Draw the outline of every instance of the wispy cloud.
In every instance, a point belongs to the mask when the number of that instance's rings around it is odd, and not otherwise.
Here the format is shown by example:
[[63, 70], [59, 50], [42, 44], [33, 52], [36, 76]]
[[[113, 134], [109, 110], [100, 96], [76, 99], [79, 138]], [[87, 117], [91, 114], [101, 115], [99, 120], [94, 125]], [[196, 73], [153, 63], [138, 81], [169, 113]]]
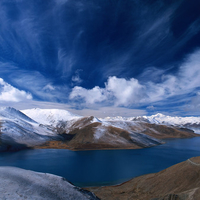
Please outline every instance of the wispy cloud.
[[5, 81], [10, 83], [13, 87], [18, 88], [18, 89], [27, 91], [32, 94], [33, 98], [37, 100], [39, 99], [44, 101], [67, 102], [68, 98], [69, 86], [65, 85], [66, 84], [60, 85], [54, 84], [54, 80], [43, 75], [38, 71], [34, 70], [28, 70], [22, 69], [15, 65], [14, 63], [10, 62], [0, 62], [0, 75]]
[[1, 78], [0, 79], [0, 102], [18, 102], [26, 100], [30, 100], [32, 99], [32, 95], [31, 94], [26, 92], [22, 90], [20, 90], [7, 83]]
[[78, 69], [74, 72], [76, 73], [72, 76], [72, 86], [81, 84], [83, 81], [80, 77], [80, 73], [84, 70], [80, 69]]
[[11, 75], [10, 74], [10, 78], [17, 88], [18, 87], [22, 87], [28, 91], [29, 91], [34, 95], [35, 99], [39, 99], [44, 101], [67, 102], [68, 98], [68, 94], [69, 88], [67, 85], [58, 85], [54, 84], [52, 80], [44, 76], [40, 73], [37, 71], [31, 71], [33, 72], [22, 70], [18, 70], [20, 71], [15, 71], [15, 73]]

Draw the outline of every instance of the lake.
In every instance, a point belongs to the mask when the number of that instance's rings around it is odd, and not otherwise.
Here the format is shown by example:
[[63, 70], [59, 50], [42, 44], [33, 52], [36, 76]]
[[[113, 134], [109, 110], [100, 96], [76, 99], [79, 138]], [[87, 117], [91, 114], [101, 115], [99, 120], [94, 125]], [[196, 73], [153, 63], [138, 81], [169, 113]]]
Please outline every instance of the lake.
[[197, 138], [167, 140], [166, 144], [150, 148], [134, 150], [107, 150], [77, 151], [73, 151], [62, 149], [47, 149], [25, 150], [14, 152], [10, 152], [0, 153], [0, 166], [13, 166], [36, 171], [55, 174], [64, 177], [69, 181], [78, 186], [84, 187], [89, 186], [95, 186], [119, 184], [132, 178], [138, 176], [149, 173], [157, 172], [170, 166], [195, 156], [200, 156], [200, 137], [195, 137]]

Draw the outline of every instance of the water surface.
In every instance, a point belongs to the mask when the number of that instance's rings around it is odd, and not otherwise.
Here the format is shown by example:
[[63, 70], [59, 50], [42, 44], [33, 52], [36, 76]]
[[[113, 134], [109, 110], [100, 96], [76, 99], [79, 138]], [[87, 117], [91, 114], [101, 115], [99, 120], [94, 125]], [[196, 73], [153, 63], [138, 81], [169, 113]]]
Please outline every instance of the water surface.
[[150, 148], [135, 150], [105, 150], [83, 151], [76, 151], [76, 152], [64, 149], [47, 149], [25, 150], [17, 152], [8, 153], [8, 152], [0, 154], [0, 166], [13, 166], [40, 172], [50, 173], [65, 177], [68, 180], [74, 184], [80, 186], [94, 186], [118, 184], [137, 176], [149, 173], [157, 172], [179, 162], [186, 160], [191, 157], [200, 156], [200, 137], [195, 138], [167, 140], [167, 143], [162, 145]]

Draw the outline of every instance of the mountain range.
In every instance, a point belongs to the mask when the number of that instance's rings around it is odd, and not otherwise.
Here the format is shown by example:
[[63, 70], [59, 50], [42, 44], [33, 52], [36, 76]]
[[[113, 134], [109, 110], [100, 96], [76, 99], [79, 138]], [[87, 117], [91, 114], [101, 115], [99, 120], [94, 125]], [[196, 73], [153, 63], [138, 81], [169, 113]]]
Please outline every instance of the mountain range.
[[15, 150], [26, 148], [53, 148], [77, 150], [106, 149], [135, 149], [149, 147], [164, 143], [163, 139], [172, 138], [183, 138], [200, 136], [196, 133], [200, 133], [200, 117], [172, 117], [159, 114], [148, 116], [132, 117], [128, 118], [118, 117], [108, 117], [103, 119], [92, 116], [88, 116], [88, 117], [76, 115], [65, 110], [51, 109], [39, 109], [39, 108], [23, 110], [20, 111], [10, 107], [0, 108], [0, 151]]

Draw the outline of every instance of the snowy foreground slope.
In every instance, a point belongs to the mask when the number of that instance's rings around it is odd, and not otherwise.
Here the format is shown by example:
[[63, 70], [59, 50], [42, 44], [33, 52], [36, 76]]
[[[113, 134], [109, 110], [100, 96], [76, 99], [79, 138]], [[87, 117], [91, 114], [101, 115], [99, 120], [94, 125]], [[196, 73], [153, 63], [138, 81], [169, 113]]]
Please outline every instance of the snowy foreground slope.
[[6, 108], [0, 108], [0, 150], [12, 150], [30, 147], [33, 148], [63, 148], [75, 150], [94, 149], [111, 149], [115, 148], [128, 149], [133, 149], [149, 147], [162, 144], [162, 139], [171, 138], [184, 138], [197, 136], [192, 130], [186, 129], [186, 125], [176, 127], [175, 124], [166, 123], [162, 123], [159, 117], [154, 117], [122, 118], [123, 117], [99, 119], [93, 116], [87, 117], [79, 116], [71, 113], [65, 110], [49, 109], [32, 109], [19, 111], [13, 108], [8, 107]]
[[50, 174], [44, 173], [40, 173], [28, 170], [12, 167], [0, 167], [0, 199], [14, 200], [29, 199], [33, 199], [42, 200], [46, 199], [51, 200], [58, 200], [56, 199], [63, 200], [67, 199], [70, 200], [96, 200], [98, 199], [94, 194], [90, 192], [77, 187], [71, 184], [66, 180], [62, 177]]

